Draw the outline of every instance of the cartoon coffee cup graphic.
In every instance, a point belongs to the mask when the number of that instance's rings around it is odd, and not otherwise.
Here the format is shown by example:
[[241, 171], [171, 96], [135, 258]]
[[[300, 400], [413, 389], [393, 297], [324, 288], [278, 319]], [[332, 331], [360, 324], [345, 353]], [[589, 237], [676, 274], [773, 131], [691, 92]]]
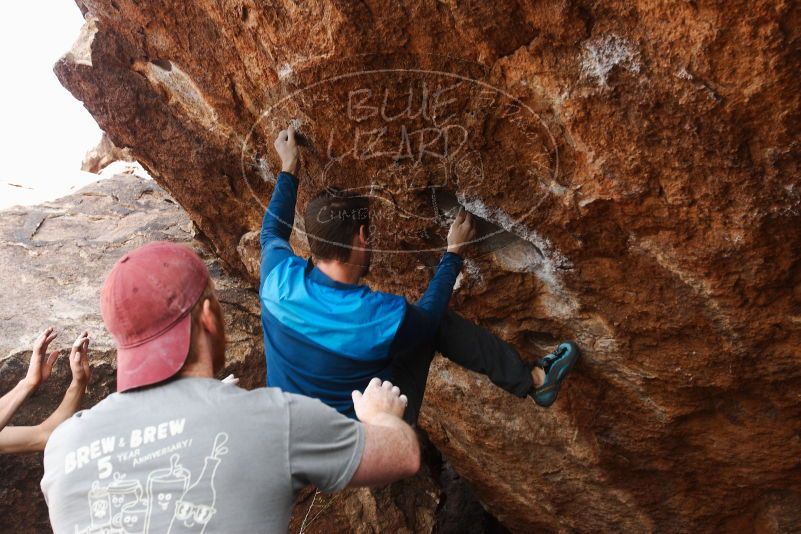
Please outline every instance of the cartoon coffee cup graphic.
[[187, 490], [191, 473], [179, 464], [180, 455], [174, 454], [170, 459], [170, 467], [156, 470], [150, 473], [147, 482], [148, 503], [144, 530], [151, 534], [166, 533], [174, 513], [176, 500]]
[[114, 479], [107, 489], [108, 489], [111, 507], [111, 525], [117, 527], [121, 527], [122, 511], [128, 504], [135, 503], [141, 500], [143, 491], [141, 483], [137, 480], [133, 479], [126, 479], [124, 474], [114, 473]]
[[147, 503], [144, 501], [137, 501], [128, 503], [121, 509], [119, 527], [125, 534], [143, 534], [145, 531], [145, 524], [147, 513]]

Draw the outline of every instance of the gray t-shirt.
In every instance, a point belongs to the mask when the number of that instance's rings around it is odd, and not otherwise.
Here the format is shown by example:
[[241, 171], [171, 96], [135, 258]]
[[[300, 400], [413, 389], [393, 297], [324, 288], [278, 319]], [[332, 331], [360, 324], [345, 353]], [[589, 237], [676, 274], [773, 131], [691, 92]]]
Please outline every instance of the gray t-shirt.
[[50, 519], [55, 533], [83, 534], [244, 533], [286, 532], [294, 496], [306, 484], [314, 484], [323, 492], [335, 492], [347, 486], [361, 460], [364, 444], [364, 427], [316, 400], [267, 388], [250, 391], [206, 378], [184, 378], [145, 390], [113, 394], [91, 409], [80, 412], [59, 426], [48, 441], [44, 456], [45, 473], [41, 485], [50, 509]]

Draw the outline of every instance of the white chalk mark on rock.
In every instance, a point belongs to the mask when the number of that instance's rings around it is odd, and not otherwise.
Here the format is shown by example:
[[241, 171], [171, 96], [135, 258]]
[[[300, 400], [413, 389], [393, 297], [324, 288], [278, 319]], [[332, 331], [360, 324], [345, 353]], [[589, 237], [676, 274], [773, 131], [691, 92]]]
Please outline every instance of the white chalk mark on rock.
[[461, 288], [463, 283], [468, 280], [480, 284], [484, 282], [484, 278], [479, 265], [473, 260], [469, 258], [464, 258], [464, 267], [457, 277], [454, 286], [454, 291], [455, 291]]
[[284, 64], [279, 67], [277, 72], [278, 78], [283, 81], [289, 78], [294, 74], [294, 70], [290, 64]]
[[594, 80], [597, 85], [606, 87], [608, 75], [615, 66], [619, 66], [631, 72], [639, 73], [640, 69], [640, 54], [631, 42], [619, 36], [612, 34], [591, 38], [583, 43], [583, 51], [581, 63], [583, 75]]
[[159, 88], [166, 93], [170, 105], [180, 109], [185, 116], [209, 132], [216, 134], [220, 139], [229, 140], [234, 134], [220, 121], [215, 109], [209, 103], [201, 90], [188, 74], [175, 63], [167, 60], [159, 60], [149, 61], [135, 60], [131, 69], [145, 76], [152, 85]]
[[504, 260], [513, 272], [532, 272], [548, 289], [548, 305], [554, 316], [566, 318], [571, 316], [579, 307], [577, 299], [562, 284], [558, 271], [572, 268], [571, 262], [556, 250], [548, 240], [515, 220], [501, 209], [489, 207], [479, 199], [468, 199], [461, 193], [457, 193], [458, 202], [469, 212], [495, 224], [521, 239], [523, 243], [506, 247], [513, 247], [505, 254], [502, 249], [495, 253], [495, 258], [504, 257], [498, 262], [504, 267]]

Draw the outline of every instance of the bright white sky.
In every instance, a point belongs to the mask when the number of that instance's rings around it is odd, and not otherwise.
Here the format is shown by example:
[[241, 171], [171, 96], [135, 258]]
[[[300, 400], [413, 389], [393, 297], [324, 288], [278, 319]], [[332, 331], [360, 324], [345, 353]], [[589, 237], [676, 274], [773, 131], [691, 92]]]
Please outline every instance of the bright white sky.
[[[89, 113], [58, 81], [53, 71], [53, 64], [71, 47], [83, 23], [82, 15], [73, 0], [48, 0], [35, 9], [31, 3], [22, 1], [4, 2], [0, 19], [0, 66], [3, 74], [0, 80], [0, 209], [18, 204], [29, 205], [57, 198], [97, 179], [97, 175], [80, 171], [83, 155], [100, 140], [101, 131]], [[18, 184], [25, 188], [15, 187], [8, 184]]]

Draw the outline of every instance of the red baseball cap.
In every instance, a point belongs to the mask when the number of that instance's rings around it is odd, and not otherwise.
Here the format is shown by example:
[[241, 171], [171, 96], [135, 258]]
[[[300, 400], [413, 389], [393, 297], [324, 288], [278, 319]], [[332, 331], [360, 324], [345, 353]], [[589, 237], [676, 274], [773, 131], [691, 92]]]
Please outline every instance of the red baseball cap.
[[131, 251], [118, 260], [105, 280], [101, 296], [101, 309], [104, 322], [117, 344], [117, 388], [120, 392], [164, 381], [177, 373], [183, 366], [189, 351], [191, 330], [191, 310], [203, 293], [209, 279], [209, 273], [203, 261], [189, 247], [168, 242], [153, 242]]

